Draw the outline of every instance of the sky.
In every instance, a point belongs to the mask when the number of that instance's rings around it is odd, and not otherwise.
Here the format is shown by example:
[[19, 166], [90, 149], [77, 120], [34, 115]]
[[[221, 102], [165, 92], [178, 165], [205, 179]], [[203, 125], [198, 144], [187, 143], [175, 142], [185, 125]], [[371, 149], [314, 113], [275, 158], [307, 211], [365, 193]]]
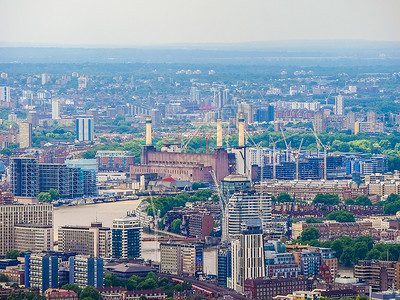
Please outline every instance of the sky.
[[0, 42], [13, 43], [73, 45], [138, 46], [174, 44], [231, 43], [253, 42], [258, 41], [356, 39], [376, 41], [400, 41], [400, 0], [33, 0], [0, 0]]

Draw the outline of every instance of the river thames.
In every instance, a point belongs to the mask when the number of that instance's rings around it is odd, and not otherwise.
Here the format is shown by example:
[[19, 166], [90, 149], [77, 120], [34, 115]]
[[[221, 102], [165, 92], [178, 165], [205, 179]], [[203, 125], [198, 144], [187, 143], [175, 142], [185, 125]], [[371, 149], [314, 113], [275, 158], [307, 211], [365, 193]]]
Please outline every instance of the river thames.
[[[111, 227], [114, 219], [125, 216], [134, 210], [142, 200], [130, 200], [128, 201], [122, 201], [87, 205], [75, 206], [62, 206], [54, 208], [54, 239], [57, 240], [58, 227], [68, 225], [90, 226], [91, 222], [97, 221], [102, 222], [104, 227]], [[209, 248], [204, 251], [204, 270], [206, 274], [216, 274], [217, 270], [217, 256], [215, 248]], [[142, 243], [142, 258], [146, 260], [150, 259], [158, 261], [160, 256], [159, 253], [159, 245], [154, 241], [147, 241]], [[143, 234], [144, 237], [149, 236], [148, 234]]]

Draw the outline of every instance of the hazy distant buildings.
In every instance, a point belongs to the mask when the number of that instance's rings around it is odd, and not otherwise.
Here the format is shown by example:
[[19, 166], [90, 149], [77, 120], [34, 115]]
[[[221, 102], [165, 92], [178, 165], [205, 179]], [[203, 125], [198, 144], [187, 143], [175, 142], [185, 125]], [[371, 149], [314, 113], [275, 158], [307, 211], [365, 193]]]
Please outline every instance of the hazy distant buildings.
[[20, 148], [31, 148], [32, 146], [32, 123], [22, 122], [20, 123], [19, 124], [19, 134]]
[[198, 104], [200, 103], [200, 92], [198, 88], [196, 87], [191, 87], [190, 90], [190, 101], [195, 103]]
[[78, 79], [78, 89], [83, 89], [87, 88], [87, 80], [88, 80], [87, 76], [85, 76], [81, 75]]
[[47, 84], [50, 80], [50, 76], [48, 74], [44, 73], [41, 75], [41, 81], [42, 85], [43, 85]]
[[76, 120], [76, 140], [82, 142], [89, 141], [93, 141], [94, 137], [94, 121], [92, 117], [86, 116], [81, 116], [83, 117], [78, 117]]
[[6, 102], [10, 102], [11, 101], [10, 94], [10, 87], [6, 86], [0, 86], [0, 101]]
[[339, 95], [335, 97], [335, 101], [334, 112], [335, 115], [343, 115], [343, 100], [342, 95]]
[[53, 99], [52, 102], [52, 119], [55, 120], [59, 119], [60, 118], [59, 115], [59, 100], [57, 100]]

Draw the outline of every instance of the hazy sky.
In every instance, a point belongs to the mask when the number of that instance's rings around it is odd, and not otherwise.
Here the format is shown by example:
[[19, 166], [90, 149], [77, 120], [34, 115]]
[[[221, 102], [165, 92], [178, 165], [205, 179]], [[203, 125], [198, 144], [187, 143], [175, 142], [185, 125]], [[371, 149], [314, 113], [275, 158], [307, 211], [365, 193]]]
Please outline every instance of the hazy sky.
[[304, 39], [308, 40], [329, 39], [360, 39], [386, 41], [400, 41], [400, 0], [0, 0], [0, 42], [25, 43], [126, 45], [146, 45], [176, 43], [224, 43], [258, 41]]

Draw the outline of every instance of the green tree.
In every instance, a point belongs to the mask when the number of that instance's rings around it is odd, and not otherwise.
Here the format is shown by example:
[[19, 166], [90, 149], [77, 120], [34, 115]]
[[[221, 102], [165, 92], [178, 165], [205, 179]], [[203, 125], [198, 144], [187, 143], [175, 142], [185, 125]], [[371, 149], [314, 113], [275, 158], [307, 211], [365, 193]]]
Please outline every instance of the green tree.
[[291, 202], [292, 200], [292, 199], [288, 193], [280, 193], [277, 198], [277, 202], [281, 202], [282, 203], [287, 202]]
[[51, 200], [58, 200], [60, 198], [60, 194], [59, 194], [58, 190], [54, 189], [50, 189], [48, 193], [50, 194], [51, 198]]
[[101, 300], [102, 298], [100, 293], [97, 289], [92, 286], [86, 286], [81, 292], [79, 296], [79, 298], [83, 299], [84, 298], [89, 297], [93, 299], [94, 300]]
[[340, 257], [340, 261], [346, 266], [351, 266], [354, 259], [354, 249], [351, 247], [345, 247], [343, 250], [342, 254]]
[[311, 223], [323, 223], [323, 221], [318, 219], [316, 219], [312, 217], [308, 217], [307, 219], [306, 217], [306, 223], [310, 224]]
[[66, 284], [61, 287], [61, 288], [66, 290], [70, 290], [74, 291], [78, 295], [81, 293], [82, 289], [76, 284]]
[[348, 198], [345, 200], [345, 204], [348, 205], [354, 205], [355, 203], [354, 199], [350, 198]]
[[355, 203], [357, 205], [362, 205], [366, 206], [368, 205], [372, 205], [372, 203], [370, 199], [366, 196], [364, 195], [360, 195], [362, 196], [357, 197]]
[[336, 258], [340, 259], [341, 256], [343, 251], [343, 245], [341, 241], [340, 240], [336, 240], [332, 242], [331, 248], [336, 254]]
[[355, 222], [354, 214], [346, 212], [347, 211], [339, 210], [341, 211], [332, 212], [330, 213], [326, 216], [327, 220], [336, 220], [336, 221], [341, 223], [350, 222]]
[[358, 260], [364, 260], [366, 257], [369, 250], [368, 249], [368, 245], [364, 242], [357, 242], [354, 246], [354, 258], [353, 262], [356, 263], [357, 263]]
[[330, 194], [329, 193], [325, 194], [317, 194], [314, 199], [312, 203], [319, 204], [335, 205], [339, 204], [339, 199], [338, 195], [334, 194]]
[[41, 202], [49, 202], [47, 203], [51, 202], [51, 197], [50, 193], [42, 192], [38, 195], [38, 200]]
[[118, 278], [116, 274], [112, 273], [108, 273], [104, 275], [104, 286], [107, 287], [119, 287], [124, 286], [124, 283]]
[[20, 251], [16, 250], [11, 250], [7, 252], [6, 255], [6, 259], [15, 259], [21, 255], [22, 253]]
[[301, 240], [305, 242], [308, 241], [314, 240], [319, 238], [319, 231], [314, 227], [310, 227], [306, 229], [301, 233]]
[[171, 225], [171, 232], [179, 234], [181, 233], [181, 230], [182, 220], [178, 219], [174, 219]]

